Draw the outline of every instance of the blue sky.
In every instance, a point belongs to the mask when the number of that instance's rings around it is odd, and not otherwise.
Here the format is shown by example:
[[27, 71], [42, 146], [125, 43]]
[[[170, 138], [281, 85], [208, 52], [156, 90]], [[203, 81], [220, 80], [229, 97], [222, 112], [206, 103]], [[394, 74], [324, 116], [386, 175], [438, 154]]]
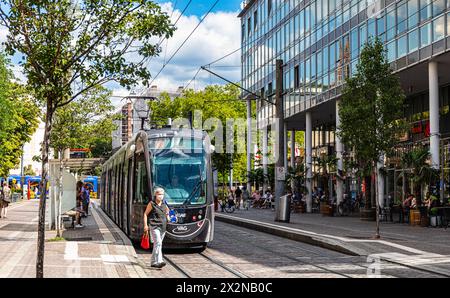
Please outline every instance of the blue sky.
[[[193, 0], [190, 5], [186, 13], [188, 15], [192, 15], [201, 16], [207, 12], [216, 0]], [[222, 11], [240, 11], [240, 6], [241, 0], [219, 0], [218, 4], [214, 8], [213, 12]], [[176, 3], [176, 9], [182, 11], [189, 1], [190, 0], [181, 0], [175, 1], [177, 0], [169, 1], [159, 0], [158, 3], [172, 2], [174, 6]]]
[[[200, 67], [208, 64], [240, 48], [240, 21], [237, 16], [240, 11], [241, 0], [219, 0], [213, 11], [198, 28], [182, 48], [154, 81], [151, 85], [157, 85], [160, 90], [174, 91], [180, 86], [185, 86], [190, 82], [189, 88], [201, 89], [210, 84], [225, 84], [226, 82], [215, 77], [204, 71], [200, 71], [196, 77], [192, 80]], [[162, 50], [161, 54], [153, 59], [148, 67], [153, 77], [157, 74], [165, 63], [178, 48], [198, 24], [203, 16], [207, 13], [216, 0], [192, 0], [187, 10], [176, 25], [177, 29], [173, 37], [161, 44]], [[240, 78], [240, 51], [212, 66], [212, 70], [232, 81], [238, 82]], [[162, 6], [162, 9], [170, 15], [173, 23], [179, 17], [189, 0], [154, 0]], [[113, 91], [114, 95], [123, 96], [129, 95], [129, 91], [115, 83], [110, 83], [105, 86]], [[26, 80], [17, 64], [20, 56], [16, 55], [12, 60], [15, 74], [21, 81]], [[6, 36], [5, 28], [0, 28], [0, 41], [4, 40]], [[135, 91], [142, 91], [143, 86], [135, 86]]]

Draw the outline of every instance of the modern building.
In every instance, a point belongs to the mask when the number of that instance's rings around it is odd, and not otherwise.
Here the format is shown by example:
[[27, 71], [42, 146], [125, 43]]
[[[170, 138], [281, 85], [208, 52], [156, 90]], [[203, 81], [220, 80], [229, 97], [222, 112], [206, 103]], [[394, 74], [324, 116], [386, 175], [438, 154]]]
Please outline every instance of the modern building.
[[[276, 85], [275, 68], [277, 58], [283, 60], [283, 93], [285, 122], [288, 131], [305, 131], [306, 166], [313, 169], [313, 155], [334, 152], [339, 159], [338, 167], [342, 167], [343, 145], [334, 133], [339, 117], [337, 106], [345, 79], [355, 72], [361, 50], [368, 38], [377, 36], [384, 42], [391, 67], [398, 76], [407, 97], [408, 107], [404, 113], [411, 121], [412, 128], [404, 139], [404, 146], [409, 146], [417, 141], [429, 145], [433, 167], [444, 169], [448, 186], [450, 120], [449, 105], [450, 83], [450, 0], [289, 0], [251, 0], [244, 2], [239, 16], [241, 20], [242, 58], [242, 86], [269, 99], [274, 98]], [[274, 106], [258, 100], [257, 111], [258, 123], [275, 116]], [[338, 202], [342, 199], [342, 184], [336, 187]], [[390, 191], [383, 185], [381, 195]], [[309, 178], [307, 187], [311, 188], [311, 183]]]

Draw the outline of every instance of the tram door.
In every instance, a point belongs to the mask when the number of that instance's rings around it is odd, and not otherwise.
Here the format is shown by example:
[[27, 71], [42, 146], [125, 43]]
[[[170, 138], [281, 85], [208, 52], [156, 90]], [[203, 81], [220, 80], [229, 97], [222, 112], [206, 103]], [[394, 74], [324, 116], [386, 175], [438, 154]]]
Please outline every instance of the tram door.
[[122, 202], [123, 198], [123, 188], [122, 183], [123, 185], [123, 179], [122, 175], [123, 171], [123, 164], [119, 164], [118, 177], [119, 182], [118, 183], [118, 214], [117, 223], [119, 227], [119, 228], [123, 228], [123, 223], [122, 225], [123, 219], [123, 206]]
[[131, 208], [130, 210], [132, 196], [133, 194], [133, 173], [134, 165], [133, 158], [129, 158], [128, 162], [128, 166], [127, 181], [127, 191], [125, 199], [125, 210], [126, 230], [126, 234], [129, 235], [130, 231], [130, 224]]

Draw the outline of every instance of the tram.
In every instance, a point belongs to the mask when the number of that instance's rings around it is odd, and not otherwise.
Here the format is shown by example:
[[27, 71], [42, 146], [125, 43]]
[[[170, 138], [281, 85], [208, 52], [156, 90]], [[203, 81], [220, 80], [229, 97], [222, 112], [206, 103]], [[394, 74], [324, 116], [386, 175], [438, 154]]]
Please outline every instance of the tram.
[[161, 187], [165, 190], [164, 200], [169, 207], [174, 220], [168, 223], [166, 236], [164, 240], [165, 247], [197, 247], [204, 249], [213, 238], [214, 232], [214, 189], [211, 163], [210, 140], [207, 134], [201, 130], [164, 128], [138, 132], [134, 139], [123, 146], [103, 165], [100, 189], [101, 207], [110, 218], [116, 223], [131, 240], [137, 242], [141, 239], [143, 232], [143, 214], [156, 186]]

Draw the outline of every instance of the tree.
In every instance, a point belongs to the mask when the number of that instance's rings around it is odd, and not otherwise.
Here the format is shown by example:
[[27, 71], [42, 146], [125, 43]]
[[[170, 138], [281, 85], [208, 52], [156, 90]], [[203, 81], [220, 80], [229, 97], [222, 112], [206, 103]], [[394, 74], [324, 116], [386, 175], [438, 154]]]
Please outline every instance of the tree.
[[[409, 151], [404, 153], [401, 158], [401, 162], [403, 169], [410, 169], [412, 172], [412, 180], [413, 184], [411, 192], [415, 194], [420, 193], [419, 199], [423, 201], [424, 187], [431, 184], [439, 179], [439, 171], [431, 167], [428, 161], [430, 157], [430, 153], [427, 147], [417, 147]], [[406, 174], [404, 170], [400, 176], [401, 178], [406, 180]]]
[[53, 116], [57, 109], [68, 104], [80, 96], [84, 95], [97, 86], [113, 81], [124, 87], [130, 88], [141, 81], [146, 85], [151, 75], [144, 63], [151, 57], [159, 53], [160, 47], [153, 44], [152, 36], [160, 36], [170, 37], [174, 30], [167, 14], [161, 12], [160, 6], [151, 1], [132, 0], [128, 1], [121, 0], [109, 1], [86, 0], [76, 1], [65, 0], [57, 1], [42, 0], [38, 1], [24, 1], [0, 0], [0, 24], [8, 28], [6, 49], [10, 55], [18, 53], [23, 55], [23, 66], [27, 79], [27, 83], [38, 102], [45, 106], [45, 126], [42, 150], [42, 193], [39, 208], [38, 246], [36, 268], [36, 277], [43, 277], [45, 222], [46, 186], [48, 179], [48, 161], [49, 139], [53, 123]]
[[23, 145], [30, 140], [38, 125], [38, 108], [29, 97], [27, 89], [20, 85], [13, 82], [13, 76], [11, 72], [8, 68], [9, 61], [0, 52], [0, 176], [7, 176], [10, 170], [17, 166], [23, 153]]
[[32, 167], [32, 165], [28, 165], [24, 167], [24, 176], [36, 176], [36, 174]]
[[[343, 90], [342, 100], [339, 105], [341, 120], [339, 135], [346, 146], [354, 149], [356, 159], [360, 167], [369, 169], [375, 172], [375, 177], [379, 177], [376, 165], [382, 155], [390, 155], [394, 146], [398, 141], [398, 137], [405, 129], [404, 121], [402, 121], [405, 96], [398, 79], [392, 72], [387, 61], [382, 42], [376, 39], [368, 42], [362, 50], [356, 73], [353, 77], [346, 79], [346, 84]], [[375, 237], [379, 237], [378, 202], [376, 207], [377, 232]]]
[[50, 146], [58, 152], [62, 151], [67, 148], [89, 148], [93, 152], [92, 156], [98, 157], [107, 155], [109, 151], [109, 147], [104, 144], [108, 142], [111, 143], [112, 138], [111, 134], [114, 129], [112, 112], [115, 109], [110, 100], [111, 92], [102, 87], [98, 87], [92, 89], [85, 95], [67, 105], [62, 107], [56, 111], [53, 123], [53, 128], [50, 137]]
[[[215, 85], [207, 86], [203, 91], [185, 90], [179, 97], [172, 99], [166, 94], [162, 94], [160, 100], [149, 102], [150, 114], [150, 121], [154, 124], [161, 126], [167, 124], [167, 118], [189, 118], [190, 114], [197, 110], [202, 112], [202, 120], [217, 118], [222, 124], [222, 132], [225, 139], [226, 119], [242, 119], [246, 118], [246, 103], [239, 99], [240, 90], [235, 86], [230, 84], [223, 86]], [[247, 175], [246, 170], [246, 154], [238, 153], [236, 149], [237, 144], [235, 144], [235, 149], [232, 155], [225, 153], [214, 153], [212, 156], [213, 162], [219, 173], [219, 179], [226, 180], [231, 164], [233, 164], [233, 168], [239, 179], [245, 179]], [[216, 129], [216, 125], [207, 130], [210, 132]], [[215, 144], [214, 138], [211, 143]]]

